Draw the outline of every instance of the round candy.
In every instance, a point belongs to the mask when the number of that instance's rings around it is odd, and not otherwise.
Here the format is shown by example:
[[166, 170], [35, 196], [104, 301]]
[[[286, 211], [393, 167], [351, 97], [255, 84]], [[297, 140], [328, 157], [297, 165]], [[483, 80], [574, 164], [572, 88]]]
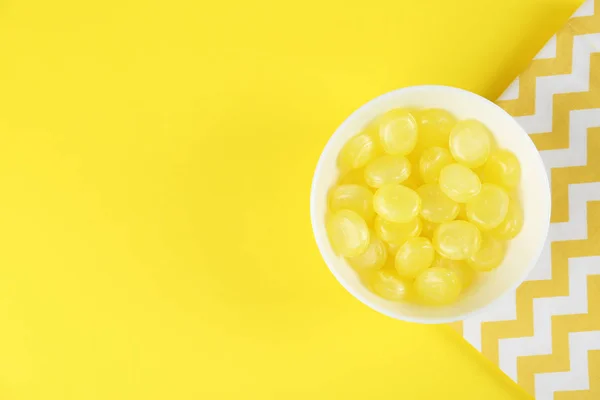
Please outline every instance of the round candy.
[[385, 220], [379, 216], [376, 216], [374, 224], [374, 230], [378, 237], [390, 244], [401, 245], [410, 237], [418, 236], [420, 234], [422, 227], [422, 220], [418, 217], [414, 218], [408, 222], [404, 223], [397, 223]]
[[391, 184], [383, 186], [376, 191], [373, 200], [373, 205], [376, 213], [388, 221], [404, 223], [408, 222], [414, 218], [419, 214], [421, 207], [421, 199], [415, 191], [399, 184]]
[[466, 212], [468, 220], [473, 223], [482, 230], [490, 230], [500, 225], [504, 220], [508, 212], [509, 200], [508, 194], [500, 186], [492, 184], [486, 183], [483, 184], [480, 192], [466, 203]]
[[437, 305], [449, 304], [455, 301], [461, 293], [462, 287], [459, 277], [455, 272], [447, 268], [439, 267], [432, 267], [424, 271], [418, 275], [414, 283], [414, 287], [420, 299], [426, 304]]
[[457, 123], [450, 134], [449, 144], [452, 155], [456, 161], [470, 168], [476, 168], [484, 164], [488, 159], [491, 147], [491, 141], [492, 135], [485, 125], [478, 121], [471, 119], [461, 121]]
[[494, 237], [501, 240], [509, 240], [515, 238], [521, 230], [524, 222], [523, 212], [520, 205], [516, 199], [511, 199], [509, 202], [507, 215], [503, 222], [495, 228], [489, 231], [489, 234]]
[[495, 183], [509, 190], [515, 188], [519, 183], [521, 175], [521, 170], [519, 161], [513, 153], [507, 150], [495, 150], [490, 156], [484, 167], [482, 175], [485, 182]]
[[371, 276], [370, 285], [373, 292], [386, 299], [396, 301], [406, 299], [410, 292], [410, 284], [405, 280], [399, 277], [395, 271], [386, 268], [377, 271]]
[[398, 250], [395, 259], [395, 266], [396, 270], [401, 277], [410, 278], [414, 278], [424, 270], [430, 267], [433, 262], [435, 256], [435, 252], [431, 243], [427, 238], [419, 237], [414, 237], [408, 239]]
[[464, 260], [470, 257], [480, 249], [481, 243], [481, 234], [477, 227], [470, 222], [459, 220], [444, 223], [439, 226], [434, 233], [433, 242], [434, 249], [441, 255], [452, 260]]
[[[414, 190], [421, 186], [423, 182], [422, 181], [419, 175], [419, 171], [415, 168], [411, 168], [411, 173], [407, 179], [403, 182], [402, 181], [402, 185]], [[413, 164], [411, 161], [411, 165], [413, 165]], [[418, 165], [419, 164], [414, 164], [414, 165]]]
[[435, 223], [449, 222], [455, 219], [460, 209], [460, 207], [458, 203], [452, 200], [442, 192], [438, 184], [434, 183], [430, 184], [425, 184], [416, 190], [422, 201], [422, 206], [420, 214], [425, 220]]
[[400, 109], [389, 111], [389, 112], [382, 116], [379, 127], [379, 137], [383, 148], [386, 153], [393, 155], [404, 155], [408, 154], [414, 149], [417, 142], [417, 123], [414, 117], [406, 110]]
[[496, 239], [487, 235], [482, 238], [482, 244], [480, 250], [466, 260], [471, 268], [477, 271], [491, 271], [499, 266], [504, 258], [506, 250], [505, 242]]
[[359, 255], [366, 251], [370, 241], [370, 235], [368, 227], [364, 219], [360, 215], [353, 211], [349, 210], [340, 210], [329, 216], [326, 223], [326, 227], [331, 244], [335, 252], [346, 257], [354, 257]]
[[354, 268], [359, 271], [374, 270], [379, 269], [383, 267], [388, 257], [386, 244], [375, 236], [371, 235], [370, 244], [365, 252], [357, 256], [347, 258], [348, 263]]
[[481, 188], [481, 182], [478, 176], [473, 171], [466, 167], [456, 163], [454, 163], [443, 167], [440, 173], [439, 184], [442, 191], [451, 199], [457, 202], [462, 203], [466, 202], [480, 192]]
[[461, 283], [461, 286], [463, 290], [470, 286], [473, 281], [475, 277], [475, 272], [465, 261], [459, 260], [451, 260], [436, 254], [436, 257], [431, 267], [442, 267], [451, 270], [456, 273]]
[[454, 162], [450, 153], [447, 149], [440, 147], [431, 147], [426, 149], [425, 149], [421, 155], [419, 162], [419, 170], [422, 180], [426, 183], [432, 183], [437, 182], [442, 168]]
[[452, 114], [445, 110], [441, 109], [424, 109], [413, 112], [413, 113], [418, 123], [419, 129], [419, 135], [418, 146], [422, 149], [435, 146], [448, 148], [449, 142], [449, 136], [452, 129], [456, 123], [456, 119]]
[[345, 171], [362, 167], [375, 157], [377, 152], [376, 144], [372, 136], [366, 133], [362, 133], [350, 139], [342, 148], [338, 157], [338, 162], [341, 169]]
[[373, 200], [373, 195], [370, 190], [363, 186], [351, 184], [339, 185], [332, 190], [330, 194], [330, 209], [335, 212], [344, 209], [348, 209], [358, 213], [361, 217], [367, 221], [371, 221], [374, 215], [374, 212], [372, 204]]
[[369, 162], [365, 168], [365, 179], [368, 185], [375, 188], [379, 188], [386, 184], [401, 183], [409, 177], [411, 173], [411, 164], [405, 157], [399, 156], [384, 155]]

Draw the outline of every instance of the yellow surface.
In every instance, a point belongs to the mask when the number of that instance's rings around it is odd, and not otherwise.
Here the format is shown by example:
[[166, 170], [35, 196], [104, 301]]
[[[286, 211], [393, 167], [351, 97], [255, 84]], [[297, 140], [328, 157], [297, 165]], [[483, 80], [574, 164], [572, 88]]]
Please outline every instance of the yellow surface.
[[210, 3], [199, 1], [52, 1], [0, 0], [0, 269], [0, 399], [250, 399], [311, 398], [502, 399], [527, 398], [523, 392], [501, 375], [447, 327], [422, 326], [394, 321], [367, 309], [343, 290], [323, 264], [314, 243], [309, 222], [308, 195], [314, 165], [329, 135], [350, 112], [376, 95], [408, 84], [447, 83], [495, 98], [577, 6], [581, 0], [331, 1]]

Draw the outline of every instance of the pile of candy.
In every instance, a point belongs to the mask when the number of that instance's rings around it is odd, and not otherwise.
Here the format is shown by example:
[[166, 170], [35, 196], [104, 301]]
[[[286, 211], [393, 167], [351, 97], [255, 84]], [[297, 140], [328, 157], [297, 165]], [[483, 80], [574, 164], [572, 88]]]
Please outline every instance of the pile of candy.
[[523, 224], [523, 213], [516, 193], [521, 173], [519, 161], [511, 151], [497, 148], [492, 134], [484, 124], [472, 119], [458, 121], [453, 115], [443, 109], [424, 109], [416, 110], [394, 109], [381, 116], [367, 126], [364, 131], [350, 139], [341, 150], [338, 157], [341, 178], [329, 194], [329, 212], [325, 223], [331, 245], [360, 274], [363, 281], [375, 293], [389, 300], [414, 302], [432, 305], [453, 303], [471, 283], [477, 273], [489, 271], [499, 266], [504, 258], [507, 241], [514, 238], [520, 231]]

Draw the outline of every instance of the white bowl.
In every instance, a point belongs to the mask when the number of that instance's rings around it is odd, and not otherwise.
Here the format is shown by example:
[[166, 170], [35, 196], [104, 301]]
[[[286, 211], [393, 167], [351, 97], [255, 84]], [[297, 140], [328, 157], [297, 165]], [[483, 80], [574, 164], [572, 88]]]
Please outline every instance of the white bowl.
[[[460, 89], [442, 86], [416, 86], [401, 89], [385, 94], [365, 104], [346, 119], [331, 137], [320, 156], [313, 179], [311, 191], [311, 222], [318, 247], [327, 265], [335, 277], [350, 293], [364, 304], [385, 315], [402, 320], [425, 323], [444, 323], [460, 320], [490, 307], [495, 301], [521, 284], [535, 265], [542, 251], [549, 230], [551, 196], [548, 179], [539, 153], [527, 134], [513, 118], [498, 106], [479, 95]], [[461, 296], [458, 302], [447, 306], [435, 307], [388, 301], [372, 293], [363, 285], [358, 276], [345, 260], [334, 252], [329, 242], [325, 228], [328, 190], [335, 184], [339, 176], [336, 162], [338, 153], [347, 140], [361, 131], [367, 123], [388, 110], [403, 107], [428, 108], [440, 108], [450, 111], [459, 119], [474, 118], [484, 123], [492, 132], [499, 146], [511, 150], [521, 163], [522, 176], [519, 188], [524, 215], [524, 225], [519, 235], [510, 242], [504, 261], [498, 268], [490, 272], [478, 274], [476, 280]]]

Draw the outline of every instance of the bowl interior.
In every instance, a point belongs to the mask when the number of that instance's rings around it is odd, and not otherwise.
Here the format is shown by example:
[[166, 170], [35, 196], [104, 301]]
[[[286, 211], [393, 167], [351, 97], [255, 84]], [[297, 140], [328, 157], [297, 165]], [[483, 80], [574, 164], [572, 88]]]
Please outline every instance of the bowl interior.
[[[321, 155], [313, 180], [311, 195], [311, 218], [314, 232], [319, 249], [326, 263], [339, 282], [352, 294], [368, 306], [386, 315], [403, 320], [430, 323], [440, 323], [460, 320], [473, 313], [481, 310], [506, 293], [514, 289], [522, 282], [538, 260], [548, 232], [550, 213], [550, 191], [547, 176], [539, 153], [525, 132], [510, 115], [488, 100], [470, 92], [455, 88], [440, 86], [416, 86], [397, 90], [378, 97], [354, 112], [336, 131], [330, 139]], [[325, 230], [325, 219], [328, 190], [336, 183], [339, 174], [336, 164], [337, 154], [348, 139], [361, 131], [363, 127], [375, 117], [391, 109], [400, 107], [427, 108], [442, 108], [451, 112], [459, 119], [474, 118], [484, 123], [492, 132], [499, 146], [511, 150], [519, 159], [522, 170], [522, 177], [519, 189], [524, 215], [524, 225], [519, 235], [509, 243], [506, 256], [502, 264], [494, 271], [479, 274], [473, 285], [466, 290], [458, 302], [448, 306], [432, 307], [387, 301], [370, 292], [361, 282], [357, 275], [342, 257], [336, 255], [330, 245]]]

